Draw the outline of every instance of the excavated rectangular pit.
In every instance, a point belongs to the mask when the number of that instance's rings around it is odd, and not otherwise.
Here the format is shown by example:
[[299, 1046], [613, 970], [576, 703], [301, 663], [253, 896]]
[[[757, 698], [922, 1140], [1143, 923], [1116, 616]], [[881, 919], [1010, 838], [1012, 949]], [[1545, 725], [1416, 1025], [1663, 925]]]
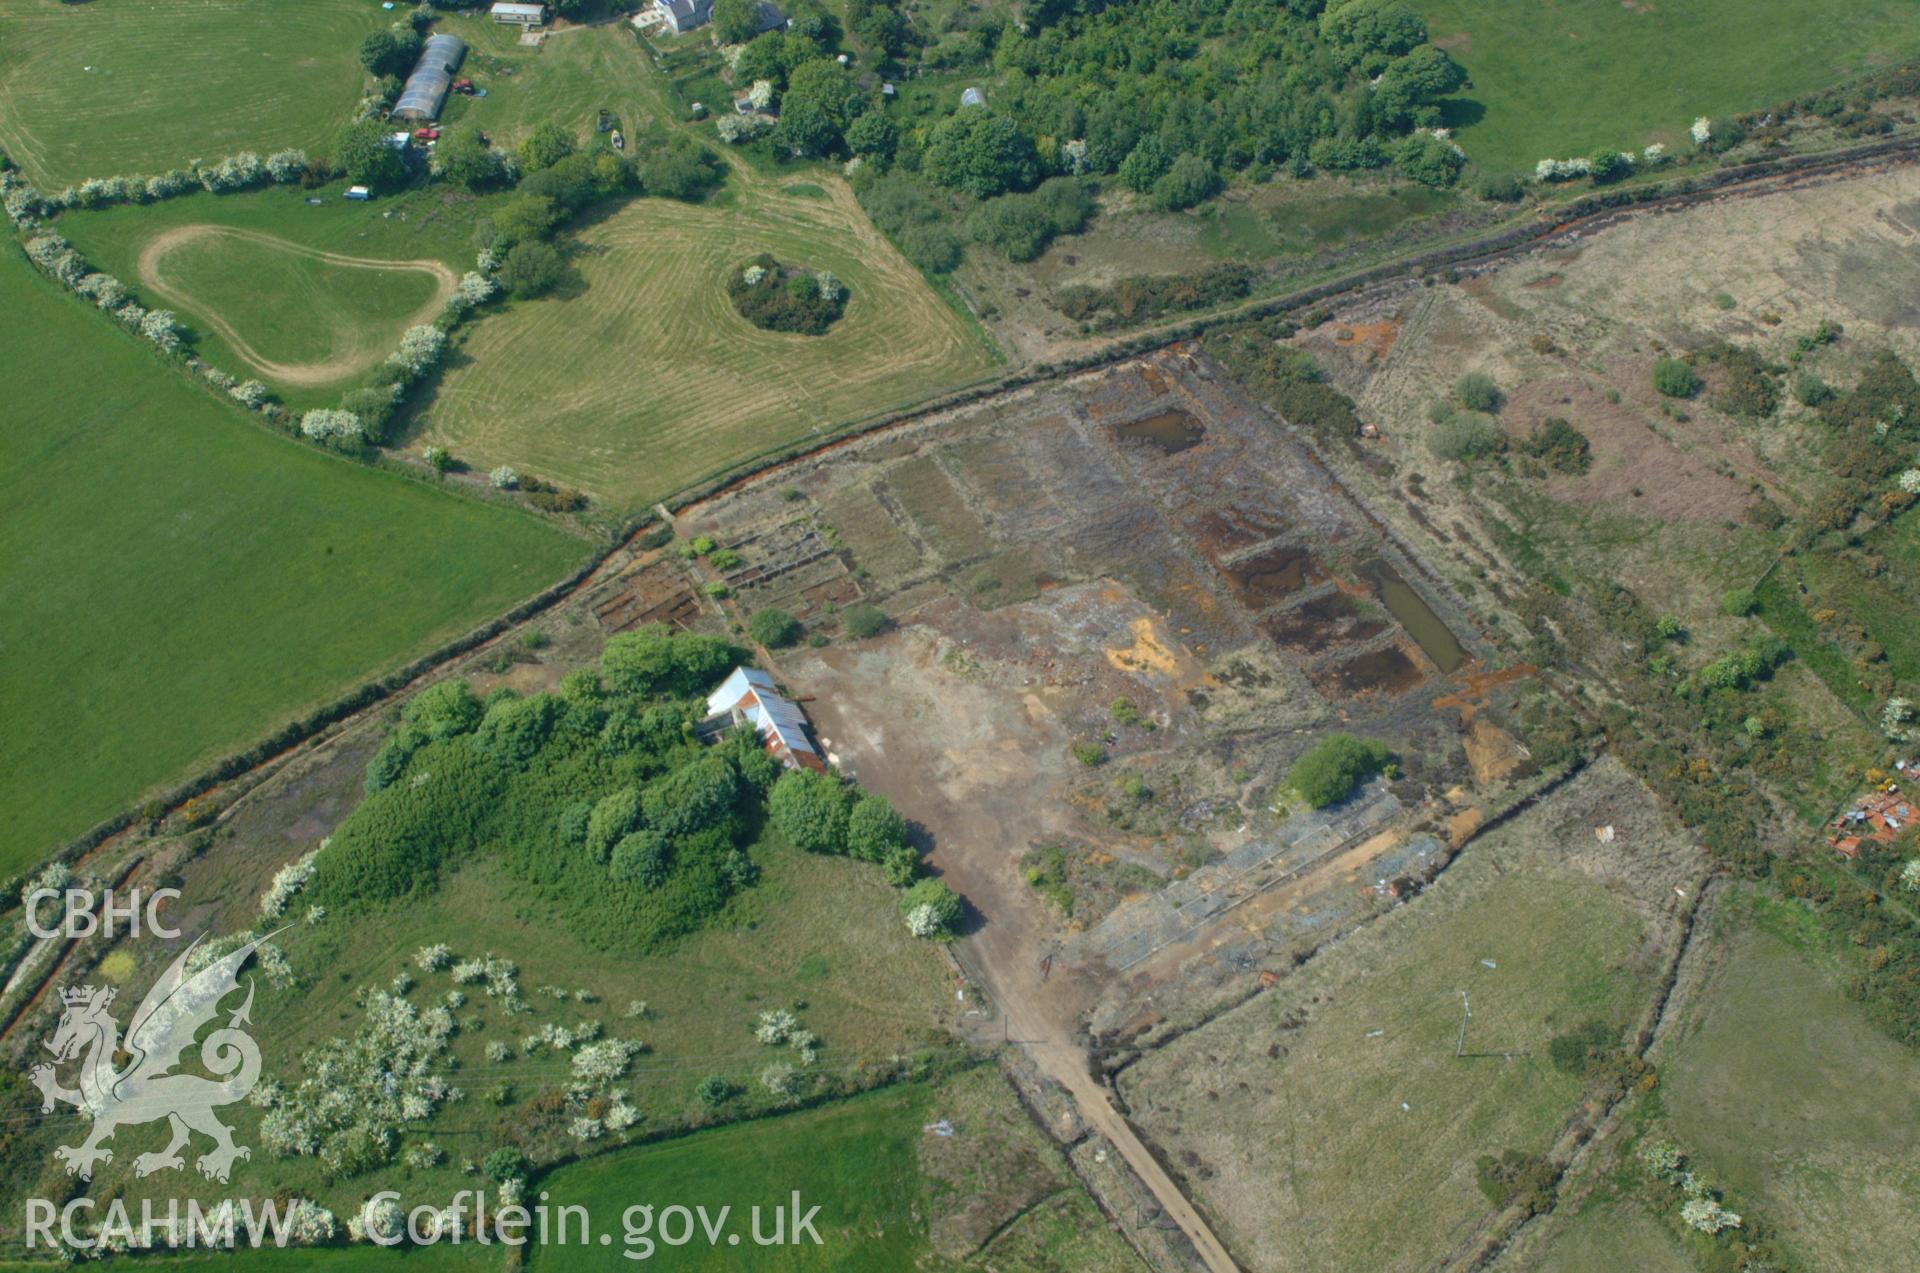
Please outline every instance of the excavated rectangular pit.
[[1319, 581], [1324, 576], [1306, 548], [1294, 545], [1280, 545], [1221, 568], [1236, 597], [1251, 610], [1259, 611], [1283, 602], [1301, 589]]
[[1356, 656], [1334, 665], [1326, 675], [1330, 685], [1339, 696], [1344, 696], [1379, 691], [1391, 694], [1405, 691], [1420, 683], [1424, 675], [1423, 670], [1407, 652], [1396, 645], [1389, 645], [1377, 650]]
[[1135, 441], [1149, 443], [1166, 455], [1172, 455], [1197, 445], [1205, 437], [1205, 429], [1191, 413], [1176, 409], [1120, 424], [1113, 430], [1120, 441]]
[[1360, 617], [1358, 604], [1350, 597], [1340, 592], [1330, 592], [1262, 620], [1258, 626], [1276, 645], [1309, 653], [1318, 653], [1336, 644], [1355, 644], [1372, 639], [1388, 629], [1385, 621]]
[[1289, 525], [1283, 517], [1258, 509], [1231, 506], [1220, 509], [1204, 511], [1186, 518], [1181, 525], [1201, 553], [1217, 564], [1222, 557], [1266, 541], [1287, 532]]

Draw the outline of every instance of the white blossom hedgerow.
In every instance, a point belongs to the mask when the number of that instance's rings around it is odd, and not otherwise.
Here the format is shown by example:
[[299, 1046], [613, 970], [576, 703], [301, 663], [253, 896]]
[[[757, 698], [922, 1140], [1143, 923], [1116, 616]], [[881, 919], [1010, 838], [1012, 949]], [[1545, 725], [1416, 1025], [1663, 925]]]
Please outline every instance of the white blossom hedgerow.
[[1920, 494], [1920, 468], [1910, 468], [1901, 472], [1898, 476], [1897, 482], [1900, 489], [1904, 492], [1911, 494]]
[[280, 869], [273, 878], [260, 903], [262, 918], [272, 920], [282, 915], [291, 901], [310, 881], [314, 873], [320, 849], [316, 848]]
[[445, 943], [441, 943], [421, 947], [417, 950], [414, 957], [417, 967], [424, 972], [437, 972], [449, 966], [452, 958], [450, 949]]
[[406, 1218], [399, 1204], [391, 1196], [377, 1195], [365, 1203], [360, 1212], [348, 1221], [348, 1231], [353, 1240], [394, 1242], [405, 1236]]
[[290, 1205], [285, 1213], [285, 1232], [296, 1245], [316, 1245], [333, 1240], [337, 1230], [334, 1214], [312, 1200], [297, 1197]]
[[795, 1072], [793, 1066], [780, 1062], [776, 1062], [765, 1067], [759, 1074], [759, 1082], [771, 1094], [784, 1098], [792, 1095], [794, 1088]]
[[1705, 116], [1696, 118], [1690, 127], [1689, 134], [1696, 146], [1705, 145], [1712, 137], [1711, 120]]
[[1741, 1215], [1727, 1210], [1716, 1201], [1706, 1197], [1690, 1198], [1681, 1207], [1681, 1218], [1691, 1227], [1704, 1233], [1715, 1234], [1727, 1229], [1741, 1227], [1743, 1221]]
[[1902, 868], [1899, 877], [1903, 886], [1911, 891], [1920, 892], [1920, 857], [1906, 862]]
[[481, 304], [491, 298], [498, 290], [498, 285], [484, 273], [477, 270], [468, 272], [462, 276], [456, 288], [456, 295], [466, 304], [470, 306]]
[[519, 485], [520, 479], [516, 470], [507, 465], [500, 465], [490, 472], [489, 479], [492, 485], [498, 489], [513, 489]]
[[141, 334], [163, 349], [173, 350], [179, 346], [180, 339], [174, 313], [164, 310], [152, 310], [145, 315], [140, 324]]
[[364, 436], [364, 427], [359, 417], [354, 413], [337, 409], [321, 408], [307, 411], [301, 419], [301, 432], [310, 439], [321, 441], [358, 439]]
[[1591, 171], [1591, 163], [1589, 159], [1582, 157], [1563, 160], [1550, 158], [1543, 159], [1536, 165], [1535, 181], [1565, 181], [1588, 175]]

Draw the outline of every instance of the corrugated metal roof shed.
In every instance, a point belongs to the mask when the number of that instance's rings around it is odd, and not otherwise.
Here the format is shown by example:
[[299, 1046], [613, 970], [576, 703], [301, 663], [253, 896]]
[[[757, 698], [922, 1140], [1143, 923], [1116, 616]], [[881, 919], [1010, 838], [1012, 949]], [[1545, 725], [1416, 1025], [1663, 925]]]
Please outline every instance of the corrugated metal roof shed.
[[467, 47], [456, 35], [436, 34], [426, 41], [420, 59], [409, 76], [391, 113], [392, 117], [416, 120], [436, 119]]

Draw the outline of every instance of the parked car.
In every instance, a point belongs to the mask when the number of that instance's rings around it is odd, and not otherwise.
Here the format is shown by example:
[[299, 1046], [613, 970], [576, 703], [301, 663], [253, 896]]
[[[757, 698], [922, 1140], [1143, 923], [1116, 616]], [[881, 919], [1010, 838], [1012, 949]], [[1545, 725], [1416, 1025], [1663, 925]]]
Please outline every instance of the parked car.
[[427, 127], [416, 129], [413, 135], [416, 141], [437, 141], [441, 133], [437, 128]]

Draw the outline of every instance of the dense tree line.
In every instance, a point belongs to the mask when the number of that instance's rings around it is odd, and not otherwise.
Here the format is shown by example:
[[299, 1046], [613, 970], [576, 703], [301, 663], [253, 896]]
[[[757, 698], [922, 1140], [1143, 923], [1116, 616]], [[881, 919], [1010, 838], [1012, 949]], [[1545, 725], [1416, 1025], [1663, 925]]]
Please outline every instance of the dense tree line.
[[835, 60], [842, 33], [830, 22], [759, 34], [748, 40], [734, 64], [734, 81], [779, 118], [771, 127], [727, 129], [730, 140], [763, 142], [783, 158], [855, 157], [855, 188], [874, 219], [924, 269], [950, 269], [961, 257], [955, 226], [1020, 260], [1038, 253], [1052, 235], [1077, 229], [1069, 202], [995, 204], [1059, 177], [1109, 177], [1164, 210], [1185, 209], [1213, 197], [1230, 173], [1362, 169], [1395, 165], [1410, 178], [1439, 187], [1453, 183], [1465, 162], [1456, 146], [1427, 130], [1439, 122], [1438, 101], [1464, 85], [1462, 69], [1428, 41], [1425, 23], [1401, 0], [1159, 0], [1143, 4], [1041, 3], [1019, 28], [992, 14], [967, 16], [964, 48], [930, 39], [882, 0], [857, 0], [847, 11], [853, 39], [882, 66], [918, 60], [924, 67], [978, 65], [992, 100], [918, 118], [889, 113], [871, 76], [859, 80]]

